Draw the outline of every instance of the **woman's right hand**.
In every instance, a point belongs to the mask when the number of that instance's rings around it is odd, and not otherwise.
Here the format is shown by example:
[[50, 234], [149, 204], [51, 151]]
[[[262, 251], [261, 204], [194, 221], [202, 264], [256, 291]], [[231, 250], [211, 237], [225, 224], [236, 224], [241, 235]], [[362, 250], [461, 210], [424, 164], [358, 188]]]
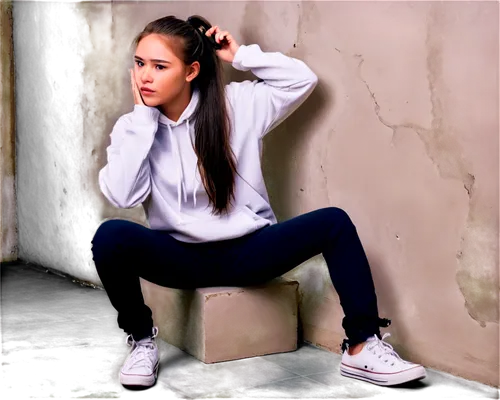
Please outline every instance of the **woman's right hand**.
[[134, 69], [130, 69], [131, 80], [132, 90], [134, 98], [134, 103], [137, 105], [146, 105], [144, 101], [137, 85], [135, 81], [135, 76]]
[[227, 62], [232, 63], [234, 59], [234, 57], [240, 46], [228, 31], [223, 31], [217, 26], [213, 26], [206, 32], [206, 36], [210, 36], [214, 35], [214, 39], [217, 43], [221, 45], [221, 49], [216, 51], [217, 56], [222, 60]]

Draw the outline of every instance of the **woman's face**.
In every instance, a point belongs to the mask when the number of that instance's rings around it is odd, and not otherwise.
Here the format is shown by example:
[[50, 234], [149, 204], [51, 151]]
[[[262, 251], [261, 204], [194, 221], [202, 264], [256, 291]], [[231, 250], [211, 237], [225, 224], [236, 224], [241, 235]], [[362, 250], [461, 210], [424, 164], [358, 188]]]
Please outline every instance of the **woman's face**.
[[[174, 52], [169, 39], [157, 34], [150, 34], [142, 39], [137, 46], [134, 59], [135, 63], [134, 69], [136, 82], [146, 106], [155, 107], [161, 105], [168, 105], [180, 95], [187, 88], [194, 77], [192, 72], [192, 67], [185, 65], [183, 61]], [[145, 91], [144, 88], [150, 89], [154, 92]]]

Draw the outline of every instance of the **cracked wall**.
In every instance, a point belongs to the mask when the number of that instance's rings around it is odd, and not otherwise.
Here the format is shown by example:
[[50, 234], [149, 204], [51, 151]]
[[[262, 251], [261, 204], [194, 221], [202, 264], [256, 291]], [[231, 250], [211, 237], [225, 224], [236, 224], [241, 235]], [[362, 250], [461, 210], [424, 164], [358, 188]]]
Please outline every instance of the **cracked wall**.
[[[280, 221], [325, 206], [343, 207], [355, 222], [372, 267], [381, 316], [392, 319], [391, 342], [402, 355], [425, 365], [498, 386], [498, 4], [489, 2], [168, 2], [168, 12], [184, 17], [197, 12], [230, 30], [241, 43], [259, 43], [265, 51], [277, 50], [304, 60], [318, 75], [321, 83], [303, 106], [265, 139], [263, 167], [272, 204]], [[146, 23], [165, 14], [165, 3], [44, 3], [18, 2], [14, 7], [16, 55], [19, 237], [20, 257], [73, 275], [87, 281], [99, 283], [91, 257], [90, 241], [99, 223], [108, 218], [127, 218], [145, 224], [143, 209], [118, 210], [110, 206], [98, 190], [97, 172], [104, 165], [110, 130], [119, 115], [130, 111], [133, 103], [128, 84], [128, 68], [132, 67], [130, 42]], [[321, 255], [286, 274], [300, 281], [302, 327], [305, 340], [333, 351], [340, 350], [342, 310]], [[228, 79], [242, 80], [250, 76], [226, 67]]]

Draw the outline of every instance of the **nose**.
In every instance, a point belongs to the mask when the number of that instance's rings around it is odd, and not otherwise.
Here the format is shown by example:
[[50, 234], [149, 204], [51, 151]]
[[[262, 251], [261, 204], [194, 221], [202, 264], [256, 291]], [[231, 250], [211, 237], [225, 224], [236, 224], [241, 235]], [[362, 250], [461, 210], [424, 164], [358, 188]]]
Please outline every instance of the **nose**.
[[151, 68], [144, 66], [146, 67], [142, 68], [142, 73], [140, 78], [142, 83], [152, 82], [152, 75], [150, 69]]

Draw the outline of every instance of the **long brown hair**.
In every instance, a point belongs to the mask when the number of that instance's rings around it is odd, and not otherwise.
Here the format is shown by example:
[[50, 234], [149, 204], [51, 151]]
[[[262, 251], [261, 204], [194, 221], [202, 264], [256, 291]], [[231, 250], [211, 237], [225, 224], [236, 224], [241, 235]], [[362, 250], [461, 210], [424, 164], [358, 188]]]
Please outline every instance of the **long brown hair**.
[[[189, 65], [196, 61], [200, 62], [200, 71], [198, 75], [192, 82], [192, 87], [199, 89], [199, 102], [194, 114], [195, 121], [195, 149], [198, 159], [198, 166], [204, 187], [208, 195], [213, 214], [219, 215], [227, 213], [234, 195], [234, 179], [236, 172], [236, 165], [235, 158], [229, 143], [230, 137], [229, 119], [226, 106], [222, 67], [221, 62], [217, 55], [212, 41], [196, 28], [194, 23], [189, 23], [173, 16], [166, 16], [149, 23], [139, 35], [133, 40], [136, 47], [143, 38], [151, 34], [159, 34], [171, 38], [178, 38], [181, 46], [184, 64]], [[193, 21], [204, 20], [200, 17], [194, 16]]]

